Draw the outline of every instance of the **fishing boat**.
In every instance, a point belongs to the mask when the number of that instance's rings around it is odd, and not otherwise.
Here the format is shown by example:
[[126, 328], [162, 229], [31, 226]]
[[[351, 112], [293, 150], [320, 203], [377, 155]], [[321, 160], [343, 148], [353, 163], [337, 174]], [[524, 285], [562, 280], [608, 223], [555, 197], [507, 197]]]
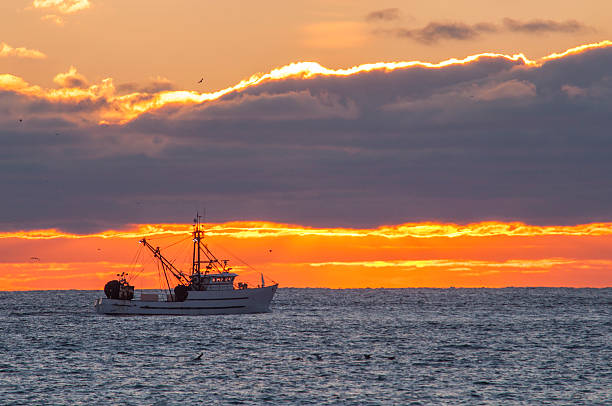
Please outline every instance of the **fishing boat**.
[[[202, 240], [204, 235], [201, 223], [201, 215], [194, 218], [192, 268], [190, 273], [183, 272], [162, 254], [159, 247], [155, 247], [144, 237], [139, 242], [150, 252], [162, 271], [167, 290], [155, 293], [134, 292], [134, 287], [127, 281], [125, 273], [117, 275], [118, 279], [109, 281], [104, 288], [105, 297], [99, 298], [95, 301], [96, 313], [114, 315], [204, 315], [261, 313], [270, 311], [270, 304], [278, 287], [277, 283], [266, 286], [263, 274], [261, 274], [261, 283], [255, 287], [251, 287], [247, 282], [234, 282], [237, 275], [228, 264], [229, 260], [219, 260]], [[171, 279], [176, 285], [172, 290]]]

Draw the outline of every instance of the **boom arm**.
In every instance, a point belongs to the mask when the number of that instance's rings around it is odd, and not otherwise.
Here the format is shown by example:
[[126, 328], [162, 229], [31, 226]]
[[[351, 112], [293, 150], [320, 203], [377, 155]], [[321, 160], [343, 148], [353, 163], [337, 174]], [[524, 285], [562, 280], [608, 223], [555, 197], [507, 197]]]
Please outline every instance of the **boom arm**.
[[155, 248], [144, 238], [139, 241], [141, 243], [153, 253], [154, 257], [158, 259], [162, 265], [163, 269], [168, 271], [181, 283], [187, 286], [190, 282], [189, 278], [182, 272], [178, 269], [169, 261], [161, 254], [159, 247]]

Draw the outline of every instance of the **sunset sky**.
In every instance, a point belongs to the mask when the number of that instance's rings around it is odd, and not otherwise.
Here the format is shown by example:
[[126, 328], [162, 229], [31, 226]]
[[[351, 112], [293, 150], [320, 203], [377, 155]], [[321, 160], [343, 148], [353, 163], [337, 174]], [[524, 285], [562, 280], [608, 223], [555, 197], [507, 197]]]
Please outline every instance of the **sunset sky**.
[[140, 288], [158, 288], [158, 268], [139, 251], [138, 239], [146, 235], [163, 248], [187, 237], [195, 211], [206, 212], [208, 243], [248, 278], [261, 272], [284, 287], [397, 287], [612, 286], [612, 2], [596, 0], [576, 1], [313, 1], [302, 4], [280, 1], [3, 0], [0, 11], [0, 290], [55, 289], [99, 289], [120, 270], [140, 275], [132, 281]]

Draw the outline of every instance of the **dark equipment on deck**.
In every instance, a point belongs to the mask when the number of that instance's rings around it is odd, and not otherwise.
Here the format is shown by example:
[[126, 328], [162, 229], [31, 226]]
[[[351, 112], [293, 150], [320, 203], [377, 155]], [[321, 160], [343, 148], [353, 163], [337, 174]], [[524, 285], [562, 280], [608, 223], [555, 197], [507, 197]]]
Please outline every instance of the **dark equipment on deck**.
[[134, 296], [134, 287], [129, 284], [126, 279], [127, 274], [124, 273], [116, 275], [121, 279], [107, 282], [104, 288], [105, 295], [110, 299], [132, 300]]

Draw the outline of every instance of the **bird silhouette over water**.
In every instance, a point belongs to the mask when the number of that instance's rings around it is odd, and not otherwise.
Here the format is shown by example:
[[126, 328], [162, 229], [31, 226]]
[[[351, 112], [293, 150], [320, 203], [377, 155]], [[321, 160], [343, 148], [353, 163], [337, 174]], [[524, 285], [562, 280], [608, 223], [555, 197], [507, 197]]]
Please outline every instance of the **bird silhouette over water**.
[[203, 82], [203, 78], [202, 78], [196, 83], [202, 83]]
[[203, 355], [203, 352], [201, 352], [198, 356], [191, 360], [194, 361], [200, 361]]

